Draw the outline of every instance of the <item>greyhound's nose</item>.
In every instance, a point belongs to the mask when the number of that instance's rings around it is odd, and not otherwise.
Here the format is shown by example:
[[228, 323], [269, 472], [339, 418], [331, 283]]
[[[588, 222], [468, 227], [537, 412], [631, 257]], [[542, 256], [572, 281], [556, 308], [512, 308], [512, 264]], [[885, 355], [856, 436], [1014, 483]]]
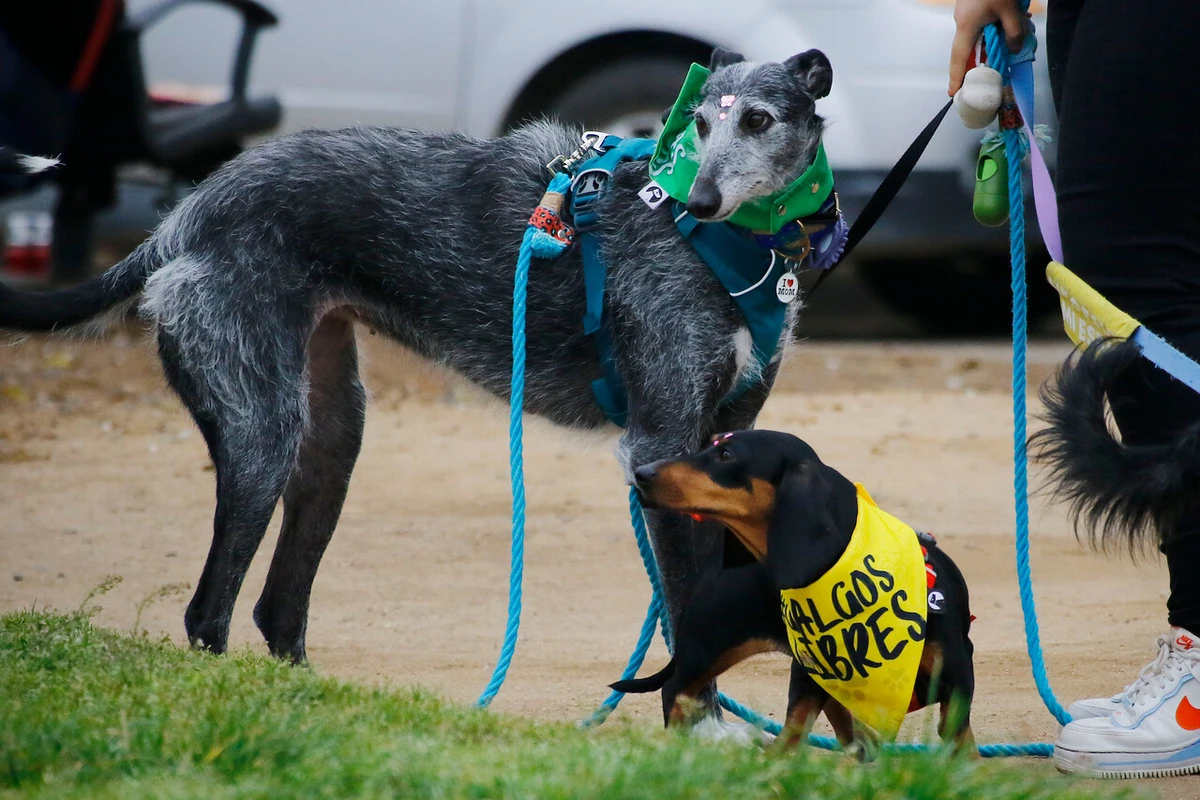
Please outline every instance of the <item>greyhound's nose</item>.
[[687, 203], [687, 210], [695, 217], [699, 219], [708, 219], [717, 215], [722, 203], [722, 197], [715, 185], [695, 184], [690, 192]]
[[635, 480], [639, 483], [646, 483], [652, 481], [656, 475], [656, 468], [654, 464], [648, 464], [635, 468], [634, 473]]

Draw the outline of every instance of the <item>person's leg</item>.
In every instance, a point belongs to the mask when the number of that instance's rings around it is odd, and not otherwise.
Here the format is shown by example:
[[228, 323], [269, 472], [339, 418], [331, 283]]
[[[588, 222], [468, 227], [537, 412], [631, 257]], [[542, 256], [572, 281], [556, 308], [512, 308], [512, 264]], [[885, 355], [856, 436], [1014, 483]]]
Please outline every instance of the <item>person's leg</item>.
[[[1050, 18], [1064, 27], [1048, 32], [1059, 113], [1058, 186], [1060, 221], [1066, 264], [1104, 295], [1193, 358], [1200, 358], [1200, 152], [1193, 146], [1189, 112], [1200, 100], [1200, 83], [1186, 80], [1200, 18], [1200, 4], [1183, 0], [1087, 0], [1077, 12]], [[1094, 709], [1073, 705], [1072, 712], [1113, 712], [1113, 716], [1077, 722], [1064, 728], [1055, 757], [1061, 767], [1128, 775], [1200, 770], [1200, 734], [1189, 728], [1191, 717], [1176, 720], [1177, 707], [1186, 699], [1200, 707], [1200, 671], [1187, 631], [1200, 631], [1200, 582], [1189, 581], [1189, 571], [1200, 565], [1200, 514], [1185, 519], [1162, 546], [1172, 578], [1168, 611], [1170, 624], [1183, 629], [1161, 639], [1158, 659], [1113, 702], [1093, 701]], [[1131, 444], [1168, 442], [1200, 418], [1200, 396], [1143, 360], [1125, 374], [1109, 397], [1122, 439]]]
[[[1200, 18], [1200, 5], [1188, 0], [1088, 0], [1078, 18], [1062, 22], [1073, 30], [1074, 40], [1058, 46], [1069, 57], [1061, 75], [1064, 95], [1060, 104], [1058, 183], [1061, 231], [1067, 264], [1104, 295], [1193, 358], [1200, 359], [1200, 157], [1188, 110], [1200, 103], [1200, 83], [1186, 80]], [[1123, 439], [1132, 444], [1169, 442], [1200, 417], [1200, 395], [1143, 360], [1121, 378], [1110, 399]], [[1200, 535], [1200, 514], [1192, 514], [1163, 548], [1172, 574], [1196, 566], [1200, 543], [1184, 541]], [[1169, 604], [1172, 624], [1200, 631], [1200, 582], [1175, 579]]]
[[1055, 110], [1061, 108], [1062, 89], [1076, 22], [1085, 0], [1052, 0], [1047, 10], [1047, 27], [1045, 35], [1047, 63], [1053, 101]]

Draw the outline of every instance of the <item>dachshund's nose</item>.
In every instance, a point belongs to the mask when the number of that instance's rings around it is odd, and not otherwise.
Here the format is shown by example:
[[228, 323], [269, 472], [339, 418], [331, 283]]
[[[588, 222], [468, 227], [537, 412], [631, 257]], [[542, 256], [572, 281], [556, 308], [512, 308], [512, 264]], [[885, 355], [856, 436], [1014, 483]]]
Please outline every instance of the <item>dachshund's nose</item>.
[[635, 480], [639, 483], [646, 483], [652, 481], [656, 475], [656, 468], [654, 464], [648, 464], [636, 468], [634, 471]]

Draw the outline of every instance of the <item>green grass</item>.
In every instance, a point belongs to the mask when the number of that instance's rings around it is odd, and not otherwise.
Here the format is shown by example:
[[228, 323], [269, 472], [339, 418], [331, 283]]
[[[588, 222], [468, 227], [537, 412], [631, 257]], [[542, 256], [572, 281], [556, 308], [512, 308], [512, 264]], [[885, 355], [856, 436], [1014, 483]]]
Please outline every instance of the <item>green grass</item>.
[[375, 690], [320, 677], [308, 669], [288, 667], [267, 658], [243, 653], [218, 657], [92, 627], [86, 615], [60, 616], [25, 611], [0, 617], [0, 797], [409, 797], [748, 797], [891, 799], [1108, 798], [1135, 796], [1127, 785], [1085, 785], [1054, 775], [1044, 763], [1021, 761], [999, 763], [929, 754], [885, 757], [869, 766], [810, 750], [787, 754], [742, 747], [701, 744], [685, 735], [610, 722], [601, 729], [586, 732], [570, 724], [541, 724], [451, 704], [425, 692]]

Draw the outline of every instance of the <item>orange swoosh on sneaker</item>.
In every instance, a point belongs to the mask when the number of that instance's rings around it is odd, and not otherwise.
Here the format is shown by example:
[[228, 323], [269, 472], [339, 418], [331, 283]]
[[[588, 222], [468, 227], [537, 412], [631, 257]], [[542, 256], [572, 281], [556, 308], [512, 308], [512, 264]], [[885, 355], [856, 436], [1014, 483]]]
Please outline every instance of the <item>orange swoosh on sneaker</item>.
[[1186, 696], [1180, 702], [1177, 707], [1175, 715], [1177, 723], [1184, 729], [1191, 731], [1200, 730], [1200, 710], [1193, 706]]

